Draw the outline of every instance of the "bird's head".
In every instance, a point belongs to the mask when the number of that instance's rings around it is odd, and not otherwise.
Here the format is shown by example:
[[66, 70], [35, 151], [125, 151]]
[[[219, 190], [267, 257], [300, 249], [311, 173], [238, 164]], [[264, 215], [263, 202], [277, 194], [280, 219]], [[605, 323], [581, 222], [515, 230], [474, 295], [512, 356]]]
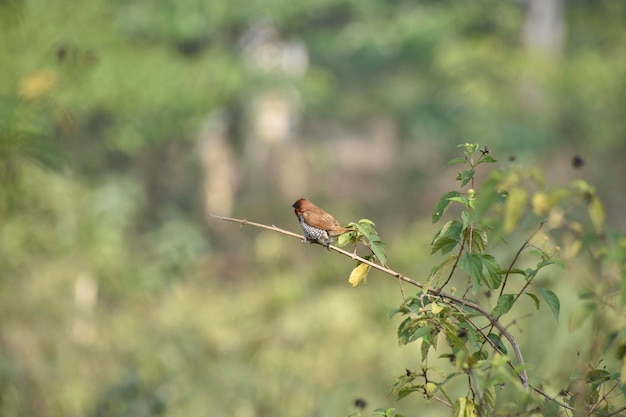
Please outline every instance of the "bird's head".
[[299, 198], [292, 206], [295, 210], [294, 209], [296, 216], [300, 216], [307, 206], [307, 204], [310, 204], [310, 201], [304, 198]]

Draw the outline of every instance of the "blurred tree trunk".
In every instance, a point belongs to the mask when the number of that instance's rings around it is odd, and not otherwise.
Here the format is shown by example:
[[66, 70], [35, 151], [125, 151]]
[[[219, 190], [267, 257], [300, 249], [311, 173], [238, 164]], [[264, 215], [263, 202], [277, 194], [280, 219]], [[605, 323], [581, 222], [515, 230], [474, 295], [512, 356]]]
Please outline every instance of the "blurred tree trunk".
[[527, 9], [523, 30], [523, 38], [526, 48], [543, 51], [552, 56], [557, 57], [561, 55], [563, 49], [565, 29], [564, 14], [564, 0], [528, 0]]
[[[565, 8], [564, 0], [527, 0], [526, 7], [526, 13], [522, 33], [522, 39], [526, 48], [532, 55], [537, 52], [547, 58], [546, 64], [559, 61], [564, 48], [565, 35], [564, 7]], [[527, 109], [536, 114], [546, 114], [546, 110], [554, 105], [549, 102], [545, 89], [545, 79], [541, 73], [543, 65], [535, 68], [535, 73], [527, 75], [521, 82], [520, 86], [521, 98]]]

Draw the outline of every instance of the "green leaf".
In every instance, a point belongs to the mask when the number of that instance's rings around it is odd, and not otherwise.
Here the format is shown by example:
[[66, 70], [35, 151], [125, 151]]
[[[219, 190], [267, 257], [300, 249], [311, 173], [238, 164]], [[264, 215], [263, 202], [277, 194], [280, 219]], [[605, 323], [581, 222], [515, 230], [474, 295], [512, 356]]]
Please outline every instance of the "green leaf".
[[462, 204], [467, 207], [469, 206], [469, 201], [467, 198], [459, 196], [460, 197], [450, 197], [449, 200], [450, 201], [458, 202]]
[[524, 270], [517, 268], [512, 268], [506, 271], [501, 271], [504, 273], [513, 274], [517, 274], [526, 276], [526, 272]]
[[534, 302], [536, 309], [539, 310], [540, 306], [540, 301], [538, 297], [534, 294], [526, 292], [524, 294], [530, 297]]
[[373, 224], [369, 223], [360, 223], [356, 225], [356, 226], [361, 235], [367, 236], [370, 235], [378, 235], [373, 227]]
[[459, 262], [460, 268], [467, 272], [471, 277], [473, 286], [472, 290], [475, 295], [480, 285], [482, 278], [482, 273], [483, 265], [480, 256], [475, 254], [471, 254], [466, 252], [461, 255]]
[[604, 206], [600, 199], [594, 194], [588, 206], [588, 210], [592, 225], [597, 234], [600, 235], [604, 233], [605, 215], [605, 211]]
[[351, 243], [353, 244], [356, 243], [356, 232], [348, 232], [350, 233], [345, 233], [337, 237], [337, 241], [336, 245], [340, 247], [344, 246]]
[[467, 162], [466, 159], [462, 158], [453, 158], [445, 165], [447, 166], [451, 166], [456, 164], [465, 163]]
[[492, 255], [486, 254], [478, 254], [481, 260], [485, 271], [484, 275], [484, 279], [489, 288], [494, 289], [498, 288], [501, 284], [502, 280], [502, 272], [500, 267], [496, 260]]
[[360, 235], [359, 240], [362, 237], [366, 239], [371, 249], [381, 265], [385, 265], [386, 263], [385, 243], [381, 240], [378, 234], [374, 228], [374, 223], [367, 219], [361, 219], [358, 224], [354, 225], [358, 231], [359, 235]]
[[427, 287], [432, 287], [434, 282], [436, 281], [435, 286], [438, 286], [440, 278], [443, 273], [456, 259], [456, 255], [449, 255], [443, 262], [435, 266], [431, 269], [427, 283]]
[[464, 230], [468, 228], [471, 224], [473, 220], [472, 217], [471, 213], [468, 212], [468, 211], [464, 211], [461, 213], [461, 217], [463, 221], [463, 228]]
[[538, 270], [542, 268], [553, 264], [562, 267], [560, 268], [564, 268], [564, 264], [562, 260], [550, 258], [551, 259], [547, 259], [540, 261], [537, 265], [537, 270]]
[[463, 187], [473, 178], [475, 174], [475, 170], [464, 170], [459, 173], [456, 179], [460, 181], [461, 181], [461, 187]]
[[387, 319], [392, 319], [396, 314], [401, 313], [404, 311], [402, 308], [394, 308], [389, 311], [387, 317], [389, 318]]
[[526, 278], [527, 281], [531, 281], [536, 275], [538, 271], [538, 270], [530, 268], [528, 268], [524, 270], [524, 274]]
[[537, 288], [540, 294], [544, 300], [550, 308], [557, 322], [558, 322], [559, 318], [560, 310], [560, 302], [558, 298], [554, 292], [550, 290], [541, 288]]
[[483, 252], [486, 248], [488, 241], [487, 233], [483, 229], [479, 227], [474, 227], [472, 230], [472, 253], [479, 253]]
[[428, 341], [423, 338], [422, 341], [420, 348], [422, 362], [424, 362], [428, 357], [428, 352], [430, 348], [433, 345]]
[[[422, 353], [422, 362], [427, 358], [426, 354], [431, 346], [436, 351], [437, 347], [438, 336], [440, 332], [436, 329], [433, 328], [430, 332], [422, 337], [422, 347], [421, 345]], [[423, 350], [426, 349], [426, 352]]]
[[462, 224], [455, 220], [449, 220], [442, 228], [433, 240], [432, 244], [431, 254], [433, 254], [440, 250], [444, 255], [450, 252], [455, 246], [461, 242], [461, 238]]
[[386, 265], [385, 243], [379, 240], [377, 241], [370, 241], [371, 248], [378, 260], [381, 265]]
[[466, 150], [464, 151], [468, 156], [472, 156], [477, 150], [480, 144], [464, 143], [462, 144], [457, 145], [458, 148], [463, 148]]
[[496, 389], [494, 385], [486, 386], [483, 390], [483, 401], [486, 405], [485, 409], [494, 409], [496, 404], [497, 395], [496, 393]]
[[456, 191], [452, 191], [443, 195], [435, 205], [432, 216], [432, 222], [435, 223], [440, 220], [450, 203], [450, 197], [456, 197], [460, 196], [460, 193]]
[[505, 232], [508, 233], [512, 231], [518, 224], [525, 210], [528, 197], [528, 191], [522, 188], [514, 188], [509, 191], [509, 195], [505, 204], [504, 227]]
[[[417, 386], [405, 386], [397, 391], [396, 395], [398, 400], [403, 398], [412, 393], [416, 391], [419, 391], [421, 388]], [[399, 416], [395, 415], [395, 417]]]
[[415, 294], [407, 296], [407, 297], [401, 308], [406, 308], [409, 312], [416, 313], [420, 313], [423, 308], [431, 303], [431, 299], [428, 297], [423, 297], [423, 292], [420, 291]]
[[585, 381], [592, 384], [591, 385], [592, 390], [594, 390], [600, 386], [603, 383], [612, 379], [610, 373], [605, 370], [599, 369], [595, 369], [588, 372], [585, 376]]
[[507, 354], [507, 351], [504, 345], [500, 336], [494, 333], [489, 333], [487, 337], [491, 340], [494, 345], [497, 346], [498, 350], [504, 354]]
[[414, 341], [422, 337], [427, 334], [431, 332], [431, 327], [424, 325], [412, 318], [406, 318], [400, 325], [398, 329], [398, 341], [401, 345], [405, 345]]
[[442, 254], [444, 255], [449, 253], [450, 252], [457, 246], [458, 242], [456, 239], [450, 238], [443, 238], [437, 241], [437, 245], [433, 247], [431, 254], [434, 254], [437, 250], [441, 249]]
[[469, 398], [461, 397], [463, 398], [458, 398], [455, 402], [453, 406], [453, 410], [452, 417], [476, 417], [475, 410], [475, 405]]
[[496, 317], [501, 317], [509, 311], [513, 305], [515, 298], [513, 294], [502, 294], [498, 299], [496, 307], [493, 309], [492, 314]]
[[462, 349], [465, 345], [465, 340], [459, 337], [459, 329], [455, 327], [451, 326], [447, 326], [444, 328], [444, 332], [450, 347], [458, 349]]
[[483, 163], [494, 163], [498, 161], [492, 157], [488, 155], [487, 155], [478, 162], [478, 164]]

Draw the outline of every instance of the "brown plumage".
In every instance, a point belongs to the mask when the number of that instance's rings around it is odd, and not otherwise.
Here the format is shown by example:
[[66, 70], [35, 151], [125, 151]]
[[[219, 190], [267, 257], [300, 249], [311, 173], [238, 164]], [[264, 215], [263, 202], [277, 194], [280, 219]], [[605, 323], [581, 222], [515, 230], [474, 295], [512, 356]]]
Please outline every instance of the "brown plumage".
[[335, 237], [352, 230], [340, 226], [338, 221], [331, 215], [305, 198], [299, 198], [292, 206], [304, 233], [304, 241], [316, 242], [328, 248]]

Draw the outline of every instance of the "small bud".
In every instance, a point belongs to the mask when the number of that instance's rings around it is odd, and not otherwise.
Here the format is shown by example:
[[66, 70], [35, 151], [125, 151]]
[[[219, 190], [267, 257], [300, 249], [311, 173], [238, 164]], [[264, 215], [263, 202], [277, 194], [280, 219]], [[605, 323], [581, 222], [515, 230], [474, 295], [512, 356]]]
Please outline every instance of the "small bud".
[[572, 159], [572, 167], [575, 169], [579, 169], [583, 167], [585, 163], [584, 159], [580, 156], [579, 155], [575, 155]]
[[431, 382], [427, 382], [425, 385], [425, 389], [427, 394], [432, 394], [436, 391], [438, 387], [435, 383]]
[[367, 406], [367, 402], [363, 399], [362, 398], [358, 398], [354, 400], [354, 406], [358, 409], [362, 410]]

